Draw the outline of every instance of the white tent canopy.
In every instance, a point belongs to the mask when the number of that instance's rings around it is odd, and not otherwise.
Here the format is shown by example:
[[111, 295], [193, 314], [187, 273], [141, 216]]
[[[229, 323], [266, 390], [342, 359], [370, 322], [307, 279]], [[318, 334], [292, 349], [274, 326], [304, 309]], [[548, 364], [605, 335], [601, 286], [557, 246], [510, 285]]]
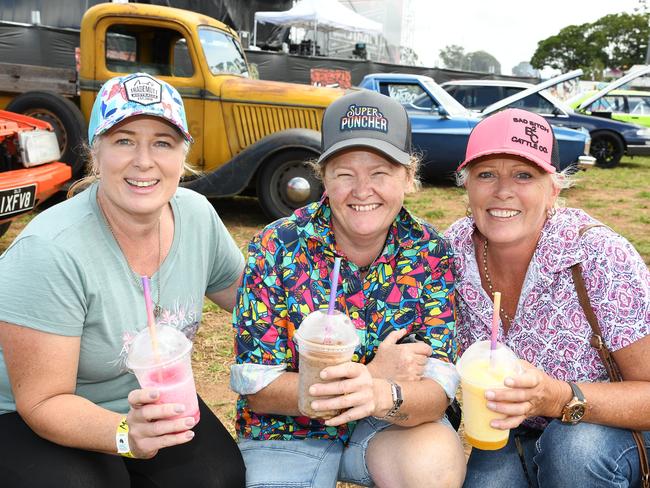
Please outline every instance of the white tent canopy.
[[256, 45], [256, 40], [257, 23], [266, 23], [311, 29], [315, 31], [328, 32], [335, 30], [342, 30], [354, 32], [363, 32], [371, 34], [378, 34], [382, 32], [382, 24], [369, 19], [342, 5], [336, 0], [300, 0], [291, 10], [278, 12], [276, 11], [256, 12], [254, 16], [254, 25], [253, 44]]

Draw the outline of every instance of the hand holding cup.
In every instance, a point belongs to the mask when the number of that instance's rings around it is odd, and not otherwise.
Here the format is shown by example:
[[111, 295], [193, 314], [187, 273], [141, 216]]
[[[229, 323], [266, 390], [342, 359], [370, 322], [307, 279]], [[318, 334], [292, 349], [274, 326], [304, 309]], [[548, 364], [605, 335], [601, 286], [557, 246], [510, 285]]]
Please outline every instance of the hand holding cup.
[[159, 403], [160, 397], [159, 392], [155, 389], [148, 388], [132, 390], [128, 396], [130, 407], [127, 417], [127, 422], [129, 426], [129, 444], [132, 454], [138, 459], [148, 459], [154, 457], [160, 449], [189, 442], [194, 436], [194, 432], [190, 429], [196, 425], [196, 419], [192, 416], [185, 416], [186, 405], [175, 403]]

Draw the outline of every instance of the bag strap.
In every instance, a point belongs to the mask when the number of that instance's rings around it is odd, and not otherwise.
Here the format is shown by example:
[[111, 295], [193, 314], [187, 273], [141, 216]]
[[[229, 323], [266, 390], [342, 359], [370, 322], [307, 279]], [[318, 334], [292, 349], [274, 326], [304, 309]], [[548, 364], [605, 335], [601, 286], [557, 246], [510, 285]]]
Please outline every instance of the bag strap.
[[592, 331], [592, 335], [590, 341], [590, 345], [596, 349], [607, 371], [610, 381], [615, 382], [622, 381], [622, 377], [613, 357], [603, 341], [602, 333], [588, 296], [584, 280], [582, 274], [582, 266], [578, 263], [571, 267], [572, 276], [580, 304], [591, 327]]
[[[582, 273], [582, 268], [579, 262], [571, 267], [572, 276], [580, 304], [592, 329], [592, 336], [590, 342], [591, 346], [596, 349], [606, 369], [611, 382], [617, 382], [624, 381], [614, 358], [602, 339], [602, 333], [595, 313], [589, 299]], [[636, 443], [639, 456], [641, 475], [641, 486], [644, 488], [650, 488], [650, 466], [647, 452], [644, 440], [643, 435], [640, 431], [631, 430], [632, 435]], [[603, 224], [593, 224], [581, 228], [579, 232], [579, 237], [591, 228], [601, 226]]]

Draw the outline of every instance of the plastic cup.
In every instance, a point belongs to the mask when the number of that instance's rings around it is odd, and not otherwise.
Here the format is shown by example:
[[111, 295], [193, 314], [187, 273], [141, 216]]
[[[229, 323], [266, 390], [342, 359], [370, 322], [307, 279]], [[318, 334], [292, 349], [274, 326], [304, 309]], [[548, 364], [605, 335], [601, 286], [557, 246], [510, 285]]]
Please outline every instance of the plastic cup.
[[172, 327], [156, 325], [157, 350], [154, 354], [149, 328], [144, 329], [136, 335], [130, 346], [127, 361], [127, 367], [133, 371], [139, 383], [142, 388], [156, 388], [159, 392], [158, 404], [175, 403], [185, 405], [185, 411], [178, 415], [169, 418], [173, 419], [193, 416], [197, 424], [200, 418], [200, 414], [194, 379], [191, 364], [191, 357], [192, 343], [183, 333]]
[[465, 437], [471, 446], [484, 450], [497, 450], [507, 445], [509, 430], [494, 429], [490, 425], [490, 420], [506, 418], [505, 416], [488, 409], [485, 394], [486, 390], [496, 390], [508, 388], [504, 385], [504, 378], [523, 372], [517, 356], [508, 347], [498, 342], [495, 351], [490, 351], [490, 341], [480, 341], [471, 345], [464, 353], [458, 362], [457, 369], [461, 378], [462, 400], [462, 408], [464, 421]]
[[309, 389], [312, 384], [328, 382], [320, 378], [320, 373], [324, 368], [345, 363], [351, 360], [355, 349], [359, 342], [355, 327], [347, 316], [341, 312], [335, 311], [330, 316], [324, 311], [316, 311], [309, 314], [295, 332], [294, 339], [298, 347], [299, 355], [299, 384], [298, 407], [302, 414], [311, 418], [324, 420], [335, 417], [339, 412], [338, 410], [318, 411], [311, 409], [311, 402], [316, 399], [321, 400], [332, 397], [322, 396], [314, 397], [309, 394]]

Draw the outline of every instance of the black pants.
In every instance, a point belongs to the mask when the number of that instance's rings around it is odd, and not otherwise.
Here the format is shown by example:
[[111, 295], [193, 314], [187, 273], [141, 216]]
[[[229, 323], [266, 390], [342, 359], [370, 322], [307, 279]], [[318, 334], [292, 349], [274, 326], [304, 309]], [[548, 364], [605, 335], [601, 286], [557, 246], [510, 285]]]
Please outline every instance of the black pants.
[[201, 420], [194, 429], [195, 437], [188, 443], [160, 450], [154, 458], [147, 460], [132, 459], [60, 446], [38, 436], [28, 427], [17, 413], [0, 415], [0, 486], [7, 488], [172, 488], [180, 487], [205, 488], [236, 488], [245, 486], [245, 466], [236, 443], [218, 419], [199, 397]]

